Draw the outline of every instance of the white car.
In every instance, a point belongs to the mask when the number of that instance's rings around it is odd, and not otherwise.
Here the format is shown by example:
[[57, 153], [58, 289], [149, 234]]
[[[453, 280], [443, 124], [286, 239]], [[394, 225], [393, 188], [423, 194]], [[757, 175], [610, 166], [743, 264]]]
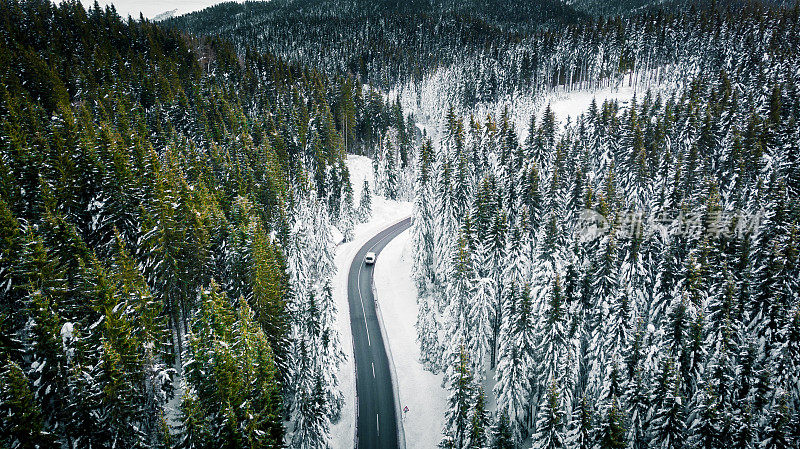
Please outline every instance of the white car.
[[376, 254], [373, 252], [368, 252], [366, 255], [364, 260], [367, 265], [371, 265], [375, 263], [376, 259]]

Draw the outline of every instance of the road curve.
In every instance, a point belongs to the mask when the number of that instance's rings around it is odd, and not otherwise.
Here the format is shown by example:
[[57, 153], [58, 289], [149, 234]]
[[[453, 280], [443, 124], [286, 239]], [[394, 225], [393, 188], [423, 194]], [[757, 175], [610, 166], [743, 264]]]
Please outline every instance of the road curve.
[[364, 258], [367, 252], [371, 251], [377, 254], [395, 237], [411, 226], [411, 219], [407, 218], [391, 226], [380, 232], [359, 249], [350, 267], [348, 277], [348, 297], [356, 373], [356, 388], [358, 404], [356, 445], [362, 449], [398, 449], [398, 434], [396, 406], [389, 363], [376, 310], [372, 288], [373, 276], [373, 266], [364, 264]]

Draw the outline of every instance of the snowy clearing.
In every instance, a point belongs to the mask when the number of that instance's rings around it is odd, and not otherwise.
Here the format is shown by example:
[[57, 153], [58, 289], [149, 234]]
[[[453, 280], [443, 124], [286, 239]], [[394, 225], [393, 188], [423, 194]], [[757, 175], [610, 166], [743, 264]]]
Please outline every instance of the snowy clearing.
[[[617, 82], [610, 81], [602, 88], [578, 88], [564, 91], [562, 85], [547, 93], [523, 93], [505, 97], [489, 103], [480, 103], [468, 110], [456, 111], [467, 117], [471, 114], [482, 121], [490, 114], [497, 119], [507, 107], [518, 136], [523, 141], [527, 137], [530, 118], [534, 113], [539, 121], [547, 105], [550, 104], [558, 123], [563, 127], [569, 119], [573, 124], [576, 118], [587, 111], [593, 99], [600, 105], [607, 100], [616, 100], [624, 108], [634, 95], [642, 98], [649, 89], [654, 93], [672, 92], [677, 87], [674, 83], [665, 81], [664, 73], [668, 71], [668, 66], [635, 75], [628, 74]], [[443, 68], [428, 76], [418, 87], [411, 84], [392, 89], [389, 93], [388, 98], [399, 98], [404, 110], [414, 115], [417, 128], [437, 142], [444, 124], [448, 108], [448, 104], [442, 102], [442, 98], [449, 98], [451, 90], [451, 79], [457, 77], [452, 68]]]
[[[221, 2], [218, 0], [173, 0], [169, 2], [155, 2], [144, 0], [101, 0], [97, 3], [102, 7], [109, 6], [113, 4], [118, 13], [123, 19], [130, 16], [138, 21], [140, 12], [146, 18], [152, 19], [155, 18], [160, 19], [178, 16], [201, 10]], [[94, 4], [94, 0], [82, 0], [83, 7], [90, 7]]]

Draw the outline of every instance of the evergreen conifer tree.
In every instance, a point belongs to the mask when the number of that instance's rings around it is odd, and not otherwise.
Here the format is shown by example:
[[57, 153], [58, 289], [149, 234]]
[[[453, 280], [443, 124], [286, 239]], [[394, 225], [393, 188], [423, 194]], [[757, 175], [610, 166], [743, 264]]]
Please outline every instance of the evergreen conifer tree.
[[367, 180], [365, 180], [361, 193], [361, 198], [359, 204], [358, 212], [358, 216], [361, 222], [365, 222], [369, 220], [372, 214], [372, 196], [370, 190], [369, 184]]
[[470, 362], [465, 347], [461, 345], [455, 361], [455, 365], [448, 369], [446, 381], [450, 395], [448, 399], [448, 409], [445, 415], [445, 426], [443, 430], [444, 438], [441, 445], [458, 449], [468, 448], [470, 433], [470, 411], [472, 407], [475, 394], [474, 378], [470, 370]]

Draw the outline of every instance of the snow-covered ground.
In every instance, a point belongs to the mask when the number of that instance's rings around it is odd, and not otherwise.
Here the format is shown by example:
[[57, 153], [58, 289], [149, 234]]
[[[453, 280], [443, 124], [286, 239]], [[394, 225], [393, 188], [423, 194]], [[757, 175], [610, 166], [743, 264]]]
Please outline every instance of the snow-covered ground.
[[[372, 217], [368, 222], [357, 225], [354, 230], [355, 237], [352, 241], [339, 245], [336, 250], [335, 261], [337, 272], [334, 282], [334, 296], [337, 308], [337, 329], [340, 334], [340, 340], [347, 358], [342, 365], [338, 374], [339, 384], [345, 399], [340, 421], [331, 427], [330, 444], [335, 449], [353, 447], [355, 436], [355, 377], [352, 340], [347, 293], [348, 270], [357, 251], [372, 237], [381, 230], [411, 214], [412, 206], [410, 202], [392, 201], [380, 196], [372, 194]], [[354, 197], [357, 208], [365, 178], [369, 183], [374, 194], [374, 182], [372, 160], [362, 156], [347, 155], [347, 163], [354, 192]], [[413, 313], [416, 318], [416, 306]], [[384, 320], [389, 320], [384, 313]], [[418, 447], [410, 444], [409, 448]]]
[[[586, 112], [590, 107], [592, 100], [595, 100], [599, 108], [605, 101], [612, 100], [617, 100], [622, 106], [627, 105], [630, 100], [637, 92], [637, 87], [626, 86], [618, 88], [611, 87], [595, 90], [577, 90], [566, 92], [555, 93], [547, 96], [545, 101], [549, 104], [556, 118], [563, 126], [569, 118], [573, 124], [577, 117]], [[538, 112], [541, 113], [545, 110], [543, 106]], [[643, 95], [641, 90], [638, 90], [639, 96]], [[541, 103], [546, 106], [546, 102]]]
[[400, 407], [408, 407], [409, 411], [403, 419], [407, 448], [435, 448], [441, 440], [447, 401], [447, 393], [441, 386], [443, 374], [435, 375], [424, 369], [420, 362], [419, 348], [416, 340], [417, 292], [411, 276], [412, 252], [411, 231], [406, 230], [393, 240], [383, 249], [375, 266], [374, 279], [378, 305], [380, 309], [397, 376]]
[[624, 108], [634, 96], [643, 97], [648, 87], [641, 85], [631, 85], [623, 84], [619, 86], [610, 86], [598, 89], [594, 89], [562, 91], [557, 90], [543, 95], [535, 96], [521, 96], [512, 100], [477, 106], [475, 113], [476, 117], [486, 117], [489, 113], [499, 118], [504, 108], [508, 108], [509, 113], [521, 142], [527, 138], [530, 119], [532, 115], [536, 115], [537, 125], [541, 123], [545, 109], [549, 105], [556, 118], [556, 123], [562, 128], [568, 123], [574, 123], [579, 116], [587, 112], [594, 99], [599, 107], [606, 101], [615, 100]]
[[[569, 117], [572, 124], [580, 114], [587, 112], [593, 98], [600, 107], [607, 100], [616, 100], [624, 107], [635, 94], [641, 99], [649, 89], [655, 93], [669, 92], [675, 89], [674, 83], [665, 81], [663, 74], [670, 69], [664, 67], [641, 73], [636, 76], [629, 74], [616, 81], [609, 81], [601, 88], [563, 90], [562, 86], [550, 92], [533, 94], [525, 93], [510, 95], [489, 103], [480, 103], [470, 110], [457, 112], [467, 118], [472, 114], [483, 123], [489, 113], [497, 119], [507, 108], [521, 142], [527, 137], [528, 125], [532, 115], [536, 114], [538, 124], [547, 105], [550, 104], [558, 122], [563, 126]], [[387, 96], [392, 99], [399, 98], [404, 111], [414, 115], [417, 127], [436, 142], [443, 128], [453, 89], [451, 83], [460, 78], [456, 68], [446, 67], [429, 74], [420, 84], [408, 84], [391, 90]]]
[[[157, 17], [164, 18], [172, 17], [204, 9], [210, 6], [220, 3], [220, 0], [172, 0], [169, 2], [157, 2], [150, 0], [99, 0], [98, 2], [101, 7], [113, 4], [119, 15], [124, 18], [130, 16], [138, 20], [140, 12], [147, 18], [152, 19]], [[83, 7], [90, 7], [94, 4], [94, 0], [82, 0]]]

